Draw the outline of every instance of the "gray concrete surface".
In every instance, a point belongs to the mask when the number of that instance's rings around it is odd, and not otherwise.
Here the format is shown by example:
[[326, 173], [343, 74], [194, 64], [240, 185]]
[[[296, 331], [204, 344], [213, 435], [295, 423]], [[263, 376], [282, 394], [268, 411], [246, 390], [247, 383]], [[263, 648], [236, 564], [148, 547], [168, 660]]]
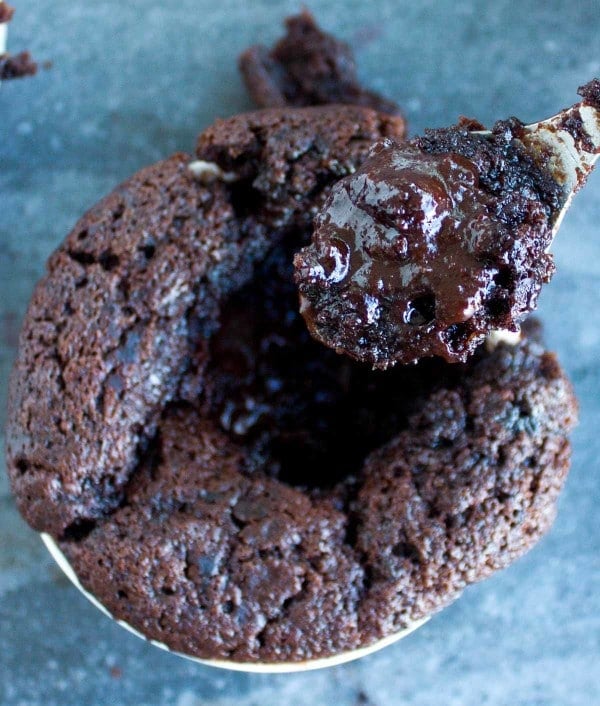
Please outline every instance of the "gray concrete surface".
[[[600, 702], [600, 233], [600, 172], [577, 198], [554, 247], [559, 271], [542, 295], [540, 311], [550, 344], [572, 376], [581, 401], [581, 423], [574, 435], [574, 463], [553, 532], [531, 553], [505, 572], [467, 591], [459, 601], [405, 641], [361, 662], [321, 672], [294, 676], [247, 676], [198, 666], [162, 652], [123, 631], [99, 613], [62, 578], [37, 537], [16, 515], [4, 473], [0, 469], [0, 705], [5, 706], [94, 706], [120, 704], [143, 706], [265, 706], [323, 704], [383, 706], [597, 706]], [[2, 85], [0, 92], [0, 425], [4, 426], [6, 383], [25, 306], [46, 258], [81, 213], [132, 171], [177, 149], [190, 149], [198, 131], [214, 119], [249, 107], [235, 68], [235, 57], [248, 43], [277, 37], [283, 15], [299, 8], [299, 2], [174, 0], [15, 1], [18, 9], [8, 42], [14, 50], [25, 47], [54, 65], [34, 79]], [[313, 0], [309, 4], [324, 25], [356, 45], [363, 78], [404, 105], [412, 132], [449, 123], [462, 113], [488, 122], [514, 113], [526, 121], [544, 117], [575, 100], [576, 87], [600, 72], [600, 7], [597, 0], [445, 1], [374, 0], [370, 2]]]

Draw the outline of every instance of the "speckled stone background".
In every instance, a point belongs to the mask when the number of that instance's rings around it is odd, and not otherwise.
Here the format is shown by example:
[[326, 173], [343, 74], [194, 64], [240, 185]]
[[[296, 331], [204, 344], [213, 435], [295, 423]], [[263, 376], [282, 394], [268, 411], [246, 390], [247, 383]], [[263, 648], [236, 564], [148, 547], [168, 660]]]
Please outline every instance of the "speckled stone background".
[[[0, 705], [5, 706], [102, 706], [118, 704], [141, 706], [298, 706], [335, 703], [339, 706], [597, 706], [600, 694], [600, 172], [577, 198], [554, 247], [559, 271], [542, 295], [540, 311], [550, 343], [573, 378], [581, 401], [581, 423], [574, 435], [573, 468], [553, 531], [539, 546], [509, 570], [467, 591], [459, 601], [405, 641], [362, 661], [330, 670], [293, 676], [251, 676], [201, 667], [162, 652], [126, 632], [99, 613], [60, 575], [39, 539], [16, 514], [3, 468], [0, 472]], [[26, 303], [47, 257], [81, 213], [131, 172], [178, 149], [191, 150], [197, 132], [215, 119], [250, 107], [236, 72], [235, 57], [250, 43], [275, 39], [284, 14], [298, 10], [299, 2], [259, 0], [127, 0], [52, 0], [13, 0], [18, 7], [9, 38], [10, 49], [30, 48], [37, 58], [54, 62], [36, 78], [1, 85], [0, 99], [0, 428], [4, 427], [6, 384]], [[413, 132], [452, 123], [460, 113], [488, 122], [513, 114], [530, 122], [576, 101], [576, 87], [600, 72], [600, 5], [597, 0], [494, 0], [417, 0], [309, 0], [322, 25], [354, 44], [365, 81], [403, 104]]]

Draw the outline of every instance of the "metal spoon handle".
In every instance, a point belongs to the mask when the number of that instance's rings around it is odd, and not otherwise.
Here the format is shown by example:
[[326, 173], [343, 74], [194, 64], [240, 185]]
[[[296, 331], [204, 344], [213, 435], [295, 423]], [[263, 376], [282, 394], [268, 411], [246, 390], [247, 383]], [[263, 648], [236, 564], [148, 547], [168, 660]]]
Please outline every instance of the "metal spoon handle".
[[581, 102], [545, 120], [528, 125], [520, 139], [534, 159], [548, 169], [557, 183], [562, 186], [563, 198], [560, 209], [553, 219], [553, 234], [557, 231], [574, 195], [584, 184], [600, 153], [600, 111], [595, 107]]

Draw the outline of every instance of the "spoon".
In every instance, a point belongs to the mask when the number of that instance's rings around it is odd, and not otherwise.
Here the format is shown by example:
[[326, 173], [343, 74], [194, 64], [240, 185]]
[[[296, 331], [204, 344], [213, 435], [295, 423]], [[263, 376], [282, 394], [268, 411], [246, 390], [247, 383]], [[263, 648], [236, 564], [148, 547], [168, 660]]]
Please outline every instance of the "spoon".
[[[555, 180], [562, 188], [559, 208], [551, 215], [552, 235], [553, 240], [558, 231], [577, 191], [584, 185], [600, 154], [600, 109], [584, 102], [576, 104], [544, 120], [524, 126], [524, 132], [519, 141], [539, 166], [545, 166]], [[501, 343], [515, 345], [521, 340], [521, 333], [500, 330], [490, 332], [486, 338], [486, 349], [491, 350]], [[589, 88], [591, 92], [600, 90], [600, 83], [596, 78], [579, 91]], [[477, 134], [487, 137], [493, 134], [489, 131], [473, 131]]]
[[517, 331], [524, 316], [534, 309], [541, 287], [550, 280], [554, 268], [548, 251], [577, 190], [584, 184], [600, 153], [600, 80], [595, 79], [578, 90], [584, 100], [547, 119], [526, 126], [515, 119], [498, 123], [493, 131], [482, 131], [479, 124], [461, 122], [457, 128], [438, 128], [406, 144], [390, 141], [379, 143], [357, 171], [334, 185], [315, 221], [312, 242], [295, 256], [295, 279], [300, 292], [301, 313], [313, 338], [336, 351], [380, 370], [437, 355], [449, 362], [464, 362], [493, 330]]

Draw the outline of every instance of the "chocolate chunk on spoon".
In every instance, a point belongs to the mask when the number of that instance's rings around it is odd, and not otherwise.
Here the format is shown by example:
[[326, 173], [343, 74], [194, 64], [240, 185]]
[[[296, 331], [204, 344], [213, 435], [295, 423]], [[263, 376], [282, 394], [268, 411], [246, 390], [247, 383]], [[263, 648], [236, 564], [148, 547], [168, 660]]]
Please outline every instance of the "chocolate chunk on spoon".
[[549, 248], [576, 191], [583, 185], [600, 152], [600, 82], [596, 79], [580, 89], [583, 101], [544, 121], [525, 126], [515, 118], [496, 123], [490, 132], [477, 123], [463, 119], [456, 127], [425, 131], [424, 135], [402, 145], [386, 140], [374, 146], [370, 158], [353, 174], [338, 182], [316, 219], [312, 242], [295, 256], [295, 268], [302, 313], [312, 335], [327, 346], [380, 369], [437, 355], [450, 362], [464, 362], [489, 333], [498, 330], [518, 332], [523, 317], [535, 308], [542, 285], [550, 280], [555, 268]]
[[240, 56], [239, 67], [248, 90], [256, 105], [262, 108], [292, 106], [296, 107], [337, 103], [359, 105], [397, 116], [402, 115], [399, 107], [392, 101], [363, 87], [359, 81], [352, 47], [320, 29], [311, 13], [305, 9], [300, 13], [285, 20], [287, 33], [271, 50], [259, 45], [251, 47]]
[[13, 55], [9, 54], [6, 49], [7, 37], [7, 28], [8, 24], [12, 19], [14, 12], [14, 8], [0, 0], [0, 81], [34, 75], [37, 71], [37, 64], [32, 59], [30, 54], [26, 51]]

